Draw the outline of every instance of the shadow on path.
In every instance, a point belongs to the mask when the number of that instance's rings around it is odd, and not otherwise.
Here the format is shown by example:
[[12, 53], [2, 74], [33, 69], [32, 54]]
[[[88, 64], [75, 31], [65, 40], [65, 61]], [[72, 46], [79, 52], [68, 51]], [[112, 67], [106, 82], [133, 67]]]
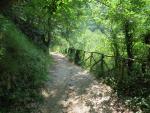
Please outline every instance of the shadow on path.
[[51, 53], [52, 56], [54, 60], [54, 64], [50, 70], [50, 79], [47, 83], [47, 88], [43, 89], [42, 93], [45, 98], [45, 103], [41, 106], [40, 111], [40, 113], [133, 113], [129, 110], [118, 100], [116, 95], [115, 95], [110, 87], [95, 80], [93, 76], [86, 71], [77, 66], [76, 66], [68, 61], [63, 55], [56, 53]]

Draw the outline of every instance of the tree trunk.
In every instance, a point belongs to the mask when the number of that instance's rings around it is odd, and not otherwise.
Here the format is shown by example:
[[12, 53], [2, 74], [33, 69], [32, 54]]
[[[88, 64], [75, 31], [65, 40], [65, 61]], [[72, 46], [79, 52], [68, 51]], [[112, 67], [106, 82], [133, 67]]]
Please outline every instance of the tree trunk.
[[[149, 50], [147, 57], [147, 60], [145, 61], [143, 61], [142, 66], [142, 73], [145, 73], [146, 71], [146, 67], [150, 65], [150, 47]], [[147, 33], [144, 37], [144, 43], [150, 45], [150, 33]]]
[[127, 20], [124, 27], [126, 28], [124, 28], [125, 32], [124, 30], [125, 36], [125, 40], [127, 52], [128, 61], [127, 59], [128, 63], [127, 61], [128, 69], [127, 67], [128, 71], [128, 75], [130, 75], [132, 71], [133, 61], [132, 59], [134, 58], [132, 50], [133, 48], [132, 49], [133, 45], [133, 34], [132, 30], [134, 29], [131, 29], [132, 25], [130, 21], [128, 20]]
[[51, 34], [49, 32], [47, 37], [43, 37], [43, 41], [46, 47], [50, 47], [49, 46], [51, 42]]
[[115, 33], [112, 34], [113, 42], [112, 44], [113, 48], [114, 55], [115, 65], [116, 70], [119, 66], [119, 56], [120, 56], [118, 43], [117, 42], [117, 37]]

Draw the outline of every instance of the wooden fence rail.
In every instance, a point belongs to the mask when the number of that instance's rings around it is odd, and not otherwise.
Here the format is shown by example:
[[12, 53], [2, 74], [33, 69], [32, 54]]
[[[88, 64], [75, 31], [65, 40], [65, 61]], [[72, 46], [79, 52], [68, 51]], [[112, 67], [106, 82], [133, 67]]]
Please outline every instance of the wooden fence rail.
[[[89, 65], [84, 67], [89, 67], [91, 71], [95, 68], [94, 67], [98, 65], [98, 64], [100, 65], [102, 70], [104, 69], [104, 66], [108, 68], [108, 67], [104, 59], [106, 58], [104, 57], [114, 57], [112, 56], [103, 54], [103, 53], [94, 52], [90, 52], [82, 50], [71, 48], [69, 48], [67, 52], [67, 53], [71, 59], [72, 60], [76, 63], [75, 64], [79, 65], [86, 64], [84, 63], [89, 61]], [[97, 55], [99, 57], [98, 59], [93, 56]], [[90, 54], [89, 55], [86, 59], [86, 54]], [[82, 58], [81, 56], [82, 53]]]
[[[125, 58], [120, 56], [119, 58], [118, 56], [116, 57], [111, 55], [107, 55], [102, 53], [96, 52], [91, 52], [83, 50], [72, 48], [68, 48], [66, 52], [72, 61], [74, 61], [75, 64], [79, 65], [83, 65], [88, 68], [90, 68], [91, 71], [95, 71], [93, 70], [98, 66], [100, 71], [102, 72], [100, 73], [104, 73], [104, 70], [113, 70], [111, 69], [110, 69], [105, 60], [107, 58], [112, 58], [115, 62], [115, 59], [119, 60], [117, 61], [118, 65], [114, 64], [118, 67], [114, 67], [114, 69], [118, 68], [117, 70], [119, 74], [124, 75], [125, 69], [129, 68], [128, 67], [127, 63], [129, 62], [127, 61], [131, 61], [140, 63], [142, 65], [143, 62], [148, 60], [146, 59], [137, 59]], [[146, 70], [149, 70], [149, 66], [148, 69]], [[88, 64], [87, 66], [85, 65]]]

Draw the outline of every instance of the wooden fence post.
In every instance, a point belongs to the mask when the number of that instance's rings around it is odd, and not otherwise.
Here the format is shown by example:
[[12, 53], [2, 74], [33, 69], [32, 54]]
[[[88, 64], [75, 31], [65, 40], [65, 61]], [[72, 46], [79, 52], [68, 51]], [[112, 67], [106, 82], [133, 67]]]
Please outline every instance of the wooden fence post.
[[83, 55], [82, 59], [84, 62], [85, 56], [85, 51], [83, 51]]
[[90, 58], [90, 65], [91, 67], [92, 61], [93, 53], [91, 53]]
[[124, 76], [124, 72], [125, 64], [126, 62], [124, 58], [121, 58], [123, 59], [119, 59], [121, 60], [120, 65], [120, 69], [117, 70], [121, 72], [119, 73], [118, 74], [118, 83], [116, 84], [120, 85], [122, 82]]
[[100, 63], [101, 69], [101, 74], [104, 74], [104, 54], [101, 54], [101, 65]]
[[71, 61], [74, 61], [75, 56], [75, 52], [76, 52], [74, 48], [69, 48], [68, 52], [69, 58]]
[[80, 50], [76, 50], [74, 60], [75, 64], [80, 65], [81, 61], [80, 55], [81, 51]]

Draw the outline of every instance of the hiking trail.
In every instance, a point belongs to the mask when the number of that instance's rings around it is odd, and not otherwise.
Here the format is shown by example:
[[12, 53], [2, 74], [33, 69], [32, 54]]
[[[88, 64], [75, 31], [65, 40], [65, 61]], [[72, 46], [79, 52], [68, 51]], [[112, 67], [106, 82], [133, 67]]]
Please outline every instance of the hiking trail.
[[66, 57], [59, 53], [51, 53], [52, 56], [54, 60], [54, 62], [50, 70], [50, 76], [45, 89], [43, 89], [42, 93], [45, 98], [45, 102], [44, 103], [40, 109], [40, 113], [133, 113], [133, 112], [126, 108], [124, 104], [121, 103], [112, 89], [108, 86], [96, 80], [94, 76], [80, 67], [77, 66], [72, 63], [69, 62]]

